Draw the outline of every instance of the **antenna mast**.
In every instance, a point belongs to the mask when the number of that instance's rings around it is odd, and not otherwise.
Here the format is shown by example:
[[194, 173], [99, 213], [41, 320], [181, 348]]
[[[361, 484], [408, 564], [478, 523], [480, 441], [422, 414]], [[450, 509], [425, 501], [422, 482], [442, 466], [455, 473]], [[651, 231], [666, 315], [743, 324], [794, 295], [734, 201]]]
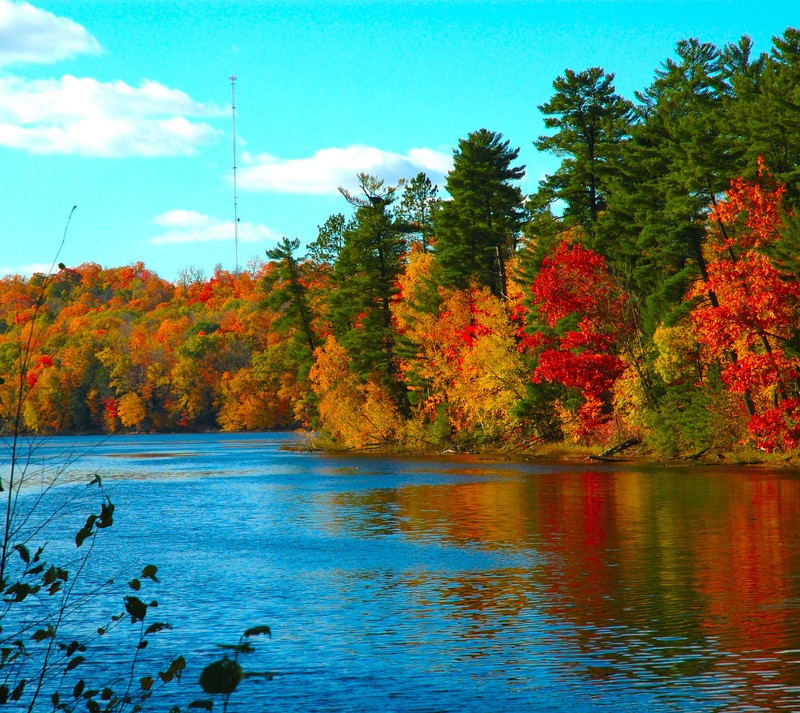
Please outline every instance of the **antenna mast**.
[[233, 74], [228, 78], [231, 84], [232, 137], [233, 159], [233, 195], [234, 217], [235, 264], [235, 270], [238, 274], [239, 269], [238, 254], [238, 226], [239, 222], [238, 211], [237, 169], [237, 153], [235, 103], [235, 84], [237, 77]]

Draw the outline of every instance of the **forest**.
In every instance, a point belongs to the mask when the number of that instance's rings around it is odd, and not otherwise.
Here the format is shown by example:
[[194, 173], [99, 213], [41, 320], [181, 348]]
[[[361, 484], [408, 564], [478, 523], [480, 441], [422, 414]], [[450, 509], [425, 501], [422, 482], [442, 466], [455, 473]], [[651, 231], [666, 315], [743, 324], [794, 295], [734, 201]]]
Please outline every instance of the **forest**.
[[[328, 218], [306, 242], [287, 238], [240, 271], [215, 270], [211, 277], [187, 267], [173, 284], [139, 264], [105, 268], [93, 263], [0, 280], [0, 394], [3, 404], [21, 403], [20, 422], [33, 434], [162, 431], [308, 429], [328, 448], [439, 452], [447, 450], [537, 452], [551, 445], [607, 447], [630, 441], [664, 458], [741, 450], [790, 453], [800, 447], [800, 181], [800, 30], [788, 28], [762, 54], [747, 37], [721, 48], [695, 39], [680, 40], [646, 87], [627, 100], [616, 92], [613, 74], [598, 66], [555, 78], [552, 97], [539, 106], [548, 133], [533, 140], [537, 149], [560, 158], [560, 166], [528, 196], [519, 187], [525, 168], [502, 133], [482, 128], [459, 140], [443, 192], [423, 173], [390, 186], [378, 176], [359, 175], [359, 191], [342, 190], [342, 212]], [[14, 429], [14, 414], [5, 408], [4, 429]]]

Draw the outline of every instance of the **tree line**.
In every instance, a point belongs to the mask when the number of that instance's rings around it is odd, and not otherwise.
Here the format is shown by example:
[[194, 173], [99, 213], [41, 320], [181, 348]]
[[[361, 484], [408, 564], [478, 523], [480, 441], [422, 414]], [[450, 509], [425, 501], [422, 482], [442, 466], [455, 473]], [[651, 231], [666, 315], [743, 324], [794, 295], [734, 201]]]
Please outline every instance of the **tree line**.
[[88, 264], [26, 279], [11, 276], [0, 281], [0, 373], [8, 375], [0, 388], [7, 403], [23, 388], [25, 428], [36, 432], [209, 429], [314, 428], [332, 445], [357, 448], [394, 447], [420, 451], [507, 447], [533, 450], [541, 443], [615, 444], [633, 439], [666, 456], [751, 445], [766, 450], [794, 450], [800, 443], [800, 296], [797, 209], [800, 187], [800, 30], [789, 28], [760, 54], [747, 37], [721, 48], [695, 39], [682, 40], [632, 101], [617, 94], [613, 74], [596, 67], [557, 76], [550, 100], [539, 106], [548, 133], [533, 141], [538, 150], [560, 157], [560, 166], [528, 197], [521, 192], [519, 153], [500, 133], [481, 128], [458, 142], [443, 193], [423, 173], [394, 185], [361, 173], [356, 191], [342, 190], [344, 212], [329, 217], [302, 254], [300, 241], [285, 238], [260, 261], [235, 274], [218, 268], [210, 278], [189, 268], [172, 284], [138, 264], [117, 269]]

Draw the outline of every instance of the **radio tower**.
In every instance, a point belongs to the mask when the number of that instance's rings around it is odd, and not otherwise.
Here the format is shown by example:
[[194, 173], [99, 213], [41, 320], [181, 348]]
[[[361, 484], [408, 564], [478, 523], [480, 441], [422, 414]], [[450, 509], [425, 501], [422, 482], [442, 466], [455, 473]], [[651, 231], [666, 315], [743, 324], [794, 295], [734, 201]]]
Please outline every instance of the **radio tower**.
[[239, 270], [238, 253], [238, 225], [239, 221], [238, 212], [237, 168], [237, 155], [235, 103], [235, 83], [238, 77], [234, 74], [228, 78], [231, 84], [232, 135], [233, 161], [233, 195], [234, 217], [235, 264], [235, 271], [237, 274]]

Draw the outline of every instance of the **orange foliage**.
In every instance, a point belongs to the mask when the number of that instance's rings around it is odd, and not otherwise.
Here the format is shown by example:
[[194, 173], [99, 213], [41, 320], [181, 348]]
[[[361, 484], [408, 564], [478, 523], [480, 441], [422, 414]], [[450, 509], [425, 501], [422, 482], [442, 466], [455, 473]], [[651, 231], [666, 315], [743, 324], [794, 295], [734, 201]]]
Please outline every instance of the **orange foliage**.
[[395, 442], [403, 429], [402, 420], [386, 391], [378, 384], [371, 381], [363, 385], [349, 369], [349, 357], [346, 350], [332, 337], [328, 337], [324, 345], [316, 350], [316, 361], [309, 374], [314, 392], [317, 396], [320, 422], [335, 441], [346, 447], [360, 448]]

